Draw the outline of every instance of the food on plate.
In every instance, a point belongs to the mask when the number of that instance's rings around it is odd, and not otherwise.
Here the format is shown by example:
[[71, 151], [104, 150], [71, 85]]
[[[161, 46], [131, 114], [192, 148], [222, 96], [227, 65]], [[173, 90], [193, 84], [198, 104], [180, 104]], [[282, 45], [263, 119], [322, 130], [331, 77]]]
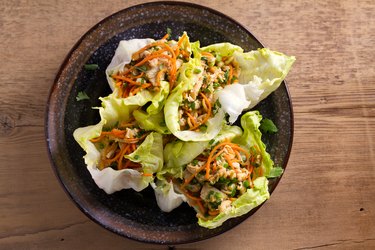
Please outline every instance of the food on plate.
[[152, 131], [148, 131], [140, 127], [138, 122], [134, 118], [130, 109], [119, 100], [111, 95], [102, 99], [102, 107], [98, 108], [102, 120], [97, 124], [76, 129], [73, 134], [75, 139], [86, 152], [84, 159], [89, 171], [97, 185], [109, 194], [122, 189], [132, 188], [137, 191], [140, 191], [147, 187], [154, 179], [153, 175], [162, 169], [163, 161], [163, 139], [160, 133]]
[[177, 41], [168, 39], [168, 34], [159, 40], [147, 39], [140, 39], [124, 40], [120, 42], [113, 58], [106, 70], [107, 79], [116, 97], [123, 99], [124, 104], [142, 106], [149, 102], [151, 102], [146, 111], [152, 114], [159, 112], [163, 107], [164, 102], [169, 93], [174, 87], [179, 69], [183, 63], [189, 60], [191, 52], [189, 38], [185, 32]]
[[[241, 117], [241, 127], [225, 125], [222, 130], [214, 140], [208, 141], [195, 146], [193, 151], [193, 142], [174, 141], [166, 145], [164, 151], [165, 167], [157, 174], [161, 174], [174, 185], [175, 193], [184, 194], [189, 204], [196, 209], [199, 224], [204, 227], [213, 228], [219, 226], [227, 219], [239, 216], [250, 211], [254, 207], [260, 204], [269, 197], [267, 182], [267, 177], [278, 168], [274, 167], [270, 156], [266, 151], [265, 145], [261, 140], [261, 133], [259, 128], [262, 117], [258, 111], [249, 111]], [[168, 193], [171, 203], [175, 203], [174, 198], [179, 198]], [[251, 197], [256, 197], [255, 201]]]
[[[97, 185], [109, 194], [119, 190], [131, 188], [139, 192], [150, 185], [154, 190], [156, 200], [162, 212], [170, 212], [185, 201], [196, 210], [199, 225], [208, 228], [214, 228], [231, 218], [243, 215], [269, 198], [268, 179], [281, 176], [283, 169], [275, 166], [261, 139], [262, 135], [260, 128], [262, 116], [257, 110], [248, 111], [277, 89], [291, 68], [295, 58], [264, 48], [245, 53], [241, 47], [228, 43], [219, 43], [201, 47], [199, 41], [192, 42], [185, 31], [177, 40], [171, 40], [169, 33], [160, 40], [146, 39], [135, 39], [121, 41], [106, 71], [108, 83], [112, 90], [110, 95], [100, 98], [102, 105], [98, 108], [101, 120], [98, 124], [76, 129], [73, 136], [86, 153], [84, 159], [89, 171]], [[278, 130], [272, 121], [268, 121], [274, 132]], [[240, 118], [241, 126], [231, 125]]]

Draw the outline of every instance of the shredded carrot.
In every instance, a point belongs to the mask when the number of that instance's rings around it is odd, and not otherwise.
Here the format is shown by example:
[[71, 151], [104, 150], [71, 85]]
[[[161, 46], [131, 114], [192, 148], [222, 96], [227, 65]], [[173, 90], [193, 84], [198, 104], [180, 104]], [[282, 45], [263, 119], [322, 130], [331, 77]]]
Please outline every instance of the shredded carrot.
[[209, 57], [214, 57], [212, 53], [203, 51], [200, 53], [204, 56]]
[[185, 179], [185, 181], [182, 186], [183, 187], [184, 187], [188, 184], [195, 178], [198, 173], [202, 171], [205, 167], [205, 165], [202, 165], [198, 170], [187, 179]]
[[233, 69], [232, 65], [229, 64], [230, 69], [229, 70], [229, 75], [227, 80], [227, 84], [231, 84], [231, 82], [233, 75]]
[[188, 112], [186, 112], [187, 115], [190, 120], [191, 120], [192, 124], [189, 124], [190, 127], [198, 127], [199, 125], [196, 121], [194, 117]]
[[120, 157], [118, 161], [118, 165], [117, 166], [118, 170], [121, 170], [122, 168], [122, 164], [124, 156], [129, 148], [129, 145], [125, 145], [127, 146], [124, 146], [122, 150], [121, 149]]
[[185, 39], [186, 37], [187, 39], [187, 37], [186, 33], [183, 33], [183, 34], [180, 38], [178, 42], [178, 47], [181, 47], [182, 44]]
[[154, 175], [151, 173], [142, 173], [143, 176], [146, 176], [149, 177]]
[[168, 39], [169, 35], [168, 33], [164, 35], [161, 40], [165, 40]]
[[157, 73], [156, 78], [156, 86], [160, 86], [160, 83], [162, 74], [166, 72], [167, 70], [168, 69], [164, 68], [162, 69]]
[[[217, 155], [218, 154], [215, 154], [218, 149], [227, 145], [231, 146], [233, 148], [238, 148], [241, 150], [245, 150], [243, 149], [237, 145], [228, 141], [223, 141], [225, 142], [220, 143], [213, 148], [210, 153], [207, 160], [206, 164], [204, 165], [206, 169], [206, 173], [205, 178], [208, 179], [209, 179], [210, 171], [210, 165], [212, 161], [212, 160], [216, 159]], [[248, 154], [247, 151], [246, 153]]]
[[203, 216], [205, 214], [205, 210], [206, 210], [203, 205], [201, 201], [195, 201], [196, 205], [197, 204], [200, 211]]
[[231, 159], [229, 159], [228, 155], [224, 155], [225, 160], [226, 160], [230, 167], [234, 170], [235, 168]]
[[215, 216], [219, 214], [221, 212], [218, 210], [213, 210], [215, 211], [209, 210], [208, 209], [208, 214], [212, 216]]
[[[134, 81], [131, 79], [130, 78], [118, 75], [112, 75], [111, 77], [117, 80], [120, 80], [125, 81], [132, 85], [141, 85], [141, 82], [138, 82]], [[117, 82], [120, 83], [119, 86], [123, 85], [122, 84], [121, 82]]]
[[207, 122], [211, 115], [211, 104], [208, 98], [201, 92], [199, 94], [201, 95], [203, 99], [206, 103], [207, 107], [207, 113], [202, 121], [198, 124], [191, 128], [190, 129], [190, 130], [194, 130], [196, 129], [203, 124], [205, 124]]
[[197, 201], [200, 201], [202, 199], [200, 197], [196, 197], [192, 195], [188, 192], [187, 191], [183, 191], [184, 193], [189, 199]]
[[151, 43], [145, 46], [139, 50], [137, 52], [133, 53], [132, 58], [134, 61], [134, 58], [138, 57], [138, 55], [150, 48], [157, 46], [158, 46], [162, 47], [165, 43], [161, 41], [157, 41], [152, 43]]

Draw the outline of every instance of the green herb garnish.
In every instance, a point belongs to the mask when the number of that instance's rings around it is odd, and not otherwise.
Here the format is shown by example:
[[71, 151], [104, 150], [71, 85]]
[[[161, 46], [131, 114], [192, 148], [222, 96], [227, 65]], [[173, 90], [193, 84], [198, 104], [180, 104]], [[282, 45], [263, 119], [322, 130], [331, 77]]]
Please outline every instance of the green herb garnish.
[[85, 64], [84, 67], [85, 70], [91, 70], [91, 71], [95, 70], [99, 68], [98, 64]]
[[272, 120], [266, 118], [262, 120], [261, 121], [260, 130], [265, 133], [274, 133], [278, 132], [278, 130], [276, 126], [272, 121]]
[[90, 99], [88, 95], [83, 91], [80, 92], [79, 91], [76, 97], [76, 99], [77, 101], [88, 100]]
[[135, 68], [138, 70], [142, 72], [146, 72], [147, 70], [147, 66], [145, 65], [141, 65], [143, 66], [136, 66]]

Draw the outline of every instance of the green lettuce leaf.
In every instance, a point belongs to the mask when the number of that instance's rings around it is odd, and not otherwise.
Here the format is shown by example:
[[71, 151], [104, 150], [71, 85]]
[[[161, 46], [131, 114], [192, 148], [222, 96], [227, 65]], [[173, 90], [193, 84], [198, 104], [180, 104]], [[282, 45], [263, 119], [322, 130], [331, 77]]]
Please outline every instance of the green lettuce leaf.
[[216, 143], [225, 139], [231, 139], [242, 136], [242, 131], [240, 127], [234, 126], [224, 125], [222, 129], [218, 135], [214, 139], [200, 142], [175, 140], [177, 141], [166, 144], [164, 148], [164, 161], [165, 163], [163, 169], [156, 175], [160, 179], [164, 179], [164, 175], [167, 174], [175, 178], [182, 178], [183, 166], [191, 162], [198, 156], [206, 149], [210, 147]]
[[120, 41], [120, 42], [111, 61], [106, 70], [106, 75], [108, 83], [112, 90], [116, 90], [115, 89], [116, 82], [109, 76], [117, 72], [122, 72], [124, 68], [125, 65], [130, 63], [132, 58], [133, 53], [137, 52], [139, 50], [149, 44], [155, 41], [154, 39], [133, 39], [129, 40], [124, 40]]
[[158, 113], [154, 114], [150, 114], [140, 109], [138, 109], [133, 112], [133, 115], [135, 119], [138, 123], [141, 128], [148, 131], [155, 131], [161, 134], [172, 134], [166, 126], [164, 118], [164, 114], [162, 110]]
[[[132, 54], [150, 43], [155, 41], [152, 39], [133, 39], [131, 40], [126, 40], [120, 41], [119, 45], [111, 62], [107, 68], [106, 71], [107, 80], [116, 97], [118, 94], [119, 89], [114, 87], [116, 83], [110, 75], [123, 71], [125, 65], [131, 62]], [[146, 110], [148, 114], [155, 114], [161, 111], [163, 107], [164, 103], [166, 99], [169, 94], [169, 82], [165, 81], [161, 81], [160, 86], [160, 91], [156, 92], [153, 92], [146, 89], [139, 91], [136, 95], [125, 98], [120, 98], [126, 105], [133, 106], [143, 106], [148, 103], [150, 103]]]
[[204, 47], [201, 48], [202, 51], [209, 52], [214, 52], [220, 56], [222, 57], [227, 56], [231, 56], [236, 52], [242, 53], [243, 51], [243, 49], [239, 46], [229, 43], [215, 43], [217, 44], [212, 44], [208, 46]]
[[135, 162], [139, 162], [142, 166], [142, 171], [130, 169], [115, 170], [109, 167], [99, 171], [97, 167], [100, 160], [100, 150], [89, 140], [99, 136], [103, 129], [107, 130], [112, 128], [122, 121], [128, 121], [131, 117], [131, 109], [118, 99], [110, 95], [102, 99], [102, 107], [98, 108], [102, 120], [97, 124], [79, 128], [74, 131], [73, 136], [86, 153], [83, 158], [93, 179], [99, 187], [109, 194], [124, 189], [132, 188], [137, 191], [140, 191], [147, 187], [153, 180], [153, 176], [145, 176], [141, 173], [155, 173], [161, 170], [163, 163], [163, 144], [162, 135], [156, 132], [150, 133], [139, 147], [131, 154], [125, 157]]
[[[287, 56], [279, 52], [273, 51], [267, 48], [264, 48], [244, 53], [236, 51], [233, 53], [234, 59], [239, 65], [240, 69], [239, 82], [226, 87], [218, 94], [219, 100], [223, 107], [225, 112], [229, 114], [229, 120], [232, 124], [242, 112], [244, 110], [250, 109], [256, 105], [279, 87], [281, 83], [285, 78], [290, 70], [295, 60], [295, 56]], [[236, 98], [237, 102], [232, 102], [233, 98]]]
[[258, 177], [254, 182], [254, 187], [251, 189], [247, 189], [247, 191], [236, 200], [232, 203], [231, 207], [224, 212], [222, 212], [212, 219], [210, 220], [204, 220], [201, 218], [198, 219], [198, 224], [203, 227], [211, 229], [215, 228], [222, 225], [222, 223], [231, 218], [237, 217], [246, 214], [254, 208], [258, 206], [268, 199], [269, 199], [270, 195], [268, 191], [268, 182], [267, 178], [263, 177]]
[[266, 150], [266, 145], [261, 141], [262, 134], [259, 128], [262, 117], [259, 111], [250, 111], [246, 113], [241, 117], [241, 125], [244, 130], [243, 134], [240, 138], [236, 138], [233, 142], [237, 143], [245, 148], [250, 148], [256, 146], [260, 151], [262, 158], [261, 167], [265, 176], [267, 177], [273, 167], [273, 162], [269, 154]]
[[161, 210], [165, 212], [169, 212], [180, 205], [182, 202], [186, 201], [186, 197], [182, 194], [176, 192], [174, 188], [173, 183], [172, 181], [169, 182], [165, 180], [157, 180], [156, 183], [150, 183], [153, 188], [155, 193], [155, 197], [158, 205]]
[[278, 88], [281, 83], [285, 78], [290, 70], [295, 60], [295, 56], [287, 56], [279, 52], [264, 48], [244, 53], [242, 48], [236, 45], [229, 43], [219, 43], [200, 48], [203, 51], [210, 52], [215, 54], [218, 61], [223, 57], [233, 56], [236, 64], [237, 62], [240, 68], [239, 83], [228, 85], [217, 93], [220, 102], [224, 109], [225, 113], [229, 114], [229, 122], [234, 123], [243, 110], [249, 110]]
[[[225, 115], [222, 109], [218, 109], [217, 113], [211, 118], [206, 122], [207, 129], [203, 132], [204, 131], [191, 131], [187, 130], [183, 131], [180, 130], [179, 119], [179, 114], [178, 110], [180, 105], [183, 100], [183, 93], [189, 90], [193, 89], [199, 78], [202, 78], [202, 74], [203, 70], [199, 73], [194, 73], [194, 69], [202, 67], [201, 64], [200, 59], [194, 58], [189, 61], [181, 66], [178, 80], [178, 84], [173, 90], [166, 101], [164, 111], [166, 124], [169, 129], [175, 136], [181, 140], [186, 141], [201, 141], [210, 140], [216, 136], [220, 132], [221, 128], [225, 121]], [[194, 52], [194, 47], [197, 44], [192, 44], [193, 50]]]

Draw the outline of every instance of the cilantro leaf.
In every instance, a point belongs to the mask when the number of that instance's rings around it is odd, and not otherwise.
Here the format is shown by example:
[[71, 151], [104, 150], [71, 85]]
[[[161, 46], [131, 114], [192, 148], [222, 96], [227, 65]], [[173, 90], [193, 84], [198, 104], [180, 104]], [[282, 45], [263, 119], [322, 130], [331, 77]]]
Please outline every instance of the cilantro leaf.
[[281, 175], [283, 172], [283, 168], [279, 167], [275, 167], [271, 169], [269, 174], [268, 174], [267, 178], [275, 178], [281, 176]]
[[95, 70], [99, 68], [98, 64], [85, 64], [84, 67], [85, 70]]
[[167, 28], [168, 39], [171, 39], [172, 31], [170, 28]]
[[88, 95], [83, 91], [80, 92], [79, 91], [76, 97], [76, 100], [79, 101], [86, 100], [90, 99]]
[[276, 126], [272, 121], [272, 120], [266, 118], [261, 121], [260, 130], [265, 133], [274, 133], [278, 132], [278, 130]]

